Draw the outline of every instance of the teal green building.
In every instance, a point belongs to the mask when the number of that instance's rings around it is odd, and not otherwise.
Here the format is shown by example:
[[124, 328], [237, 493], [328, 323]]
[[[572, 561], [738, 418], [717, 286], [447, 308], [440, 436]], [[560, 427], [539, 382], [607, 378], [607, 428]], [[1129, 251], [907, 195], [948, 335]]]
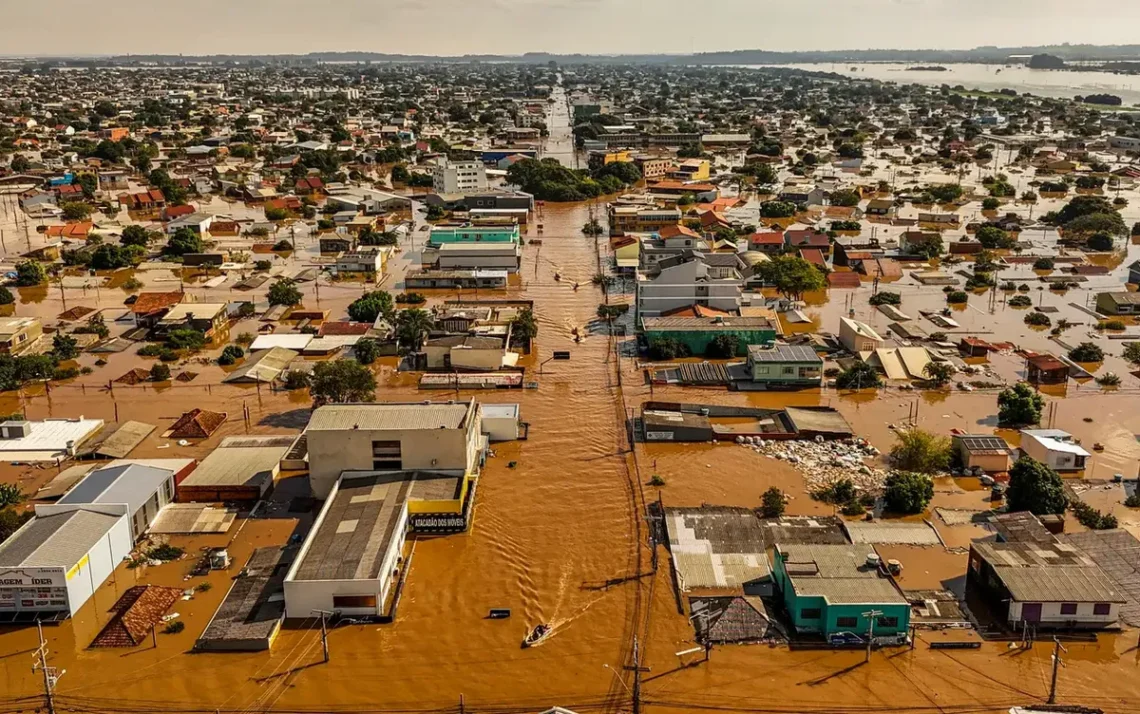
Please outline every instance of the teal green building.
[[890, 577], [879, 570], [877, 554], [871, 545], [776, 545], [773, 579], [797, 632], [825, 636], [849, 632], [865, 638], [870, 631], [874, 637], [896, 636], [909, 632], [910, 606]]
[[429, 243], [436, 246], [451, 243], [520, 243], [520, 232], [518, 224], [508, 226], [441, 226], [432, 228]]
[[703, 356], [714, 339], [722, 335], [734, 336], [738, 339], [737, 356], [746, 356], [750, 345], [773, 346], [779, 333], [776, 324], [770, 319], [763, 317], [739, 317], [733, 316], [715, 317], [664, 316], [660, 317], [643, 317], [642, 322], [644, 336], [648, 344], [658, 339], [669, 338], [686, 345], [694, 356]]

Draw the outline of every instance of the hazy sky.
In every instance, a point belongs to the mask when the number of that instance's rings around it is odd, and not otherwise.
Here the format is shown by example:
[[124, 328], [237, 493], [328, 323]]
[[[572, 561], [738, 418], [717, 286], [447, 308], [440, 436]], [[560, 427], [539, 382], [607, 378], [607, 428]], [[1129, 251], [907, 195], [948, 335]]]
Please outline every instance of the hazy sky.
[[518, 54], [529, 51], [601, 53], [687, 52], [752, 48], [783, 50], [867, 48], [967, 48], [976, 46], [1063, 43], [1125, 44], [1139, 41], [1140, 3], [1135, 0], [783, 0], [403, 0], [199, 0], [184, 3], [149, 0], [106, 0], [66, 4], [29, 0], [0, 0], [1, 55], [57, 55], [138, 53], [257, 54], [352, 50], [447, 55], [474, 53]]

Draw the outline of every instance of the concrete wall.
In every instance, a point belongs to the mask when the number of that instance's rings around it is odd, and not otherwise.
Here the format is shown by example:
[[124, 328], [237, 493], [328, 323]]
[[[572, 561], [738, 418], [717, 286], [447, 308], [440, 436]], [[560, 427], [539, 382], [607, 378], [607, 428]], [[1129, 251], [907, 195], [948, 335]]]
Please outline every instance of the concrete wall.
[[70, 611], [73, 616], [80, 608], [107, 579], [121, 561], [129, 555], [133, 544], [128, 520], [126, 516], [122, 516], [103, 537], [91, 548], [86, 557], [86, 562], [81, 561], [79, 566], [69, 571], [66, 583]]
[[[1074, 621], [1083, 626], [1108, 626], [1116, 623], [1119, 617], [1119, 605], [1115, 603], [1110, 603], [1110, 610], [1108, 615], [1094, 615], [1094, 603], [1077, 603], [1077, 614], [1061, 614], [1061, 603], [1042, 603], [1041, 624], [1061, 625]], [[1008, 620], [1011, 624], [1020, 622], [1022, 618], [1022, 608], [1025, 603], [1014, 601], [1010, 601]]]
[[457, 369], [476, 371], [496, 371], [502, 367], [504, 353], [504, 349], [475, 349], [464, 347], [453, 347], [450, 351], [451, 367]]

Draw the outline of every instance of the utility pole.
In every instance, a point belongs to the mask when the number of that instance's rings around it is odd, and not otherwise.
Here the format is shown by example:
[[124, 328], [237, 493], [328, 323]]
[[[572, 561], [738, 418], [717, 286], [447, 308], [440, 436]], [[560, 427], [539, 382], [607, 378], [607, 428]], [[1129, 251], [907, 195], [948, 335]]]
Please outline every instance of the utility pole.
[[41, 670], [43, 675], [43, 682], [48, 714], [55, 714], [54, 697], [54, 689], [60, 677], [65, 674], [66, 670], [58, 670], [54, 667], [49, 667], [47, 663], [48, 647], [43, 637], [41, 621], [37, 620], [37, 630], [39, 641], [39, 646], [33, 656], [38, 658], [38, 662], [33, 664], [32, 671]]
[[312, 614], [319, 614], [321, 618], [321, 638], [323, 653], [323, 659], [324, 663], [328, 663], [330, 659], [329, 649], [327, 635], [327, 617], [335, 613], [325, 610], [312, 610]]
[[868, 618], [869, 622], [868, 626], [867, 645], [865, 660], [865, 662], [869, 662], [871, 655], [873, 639], [873, 630], [875, 618], [884, 614], [882, 611], [874, 610], [862, 613], [862, 616]]
[[637, 636], [635, 635], [633, 639], [632, 648], [632, 666], [625, 667], [626, 670], [632, 670], [634, 675], [633, 687], [631, 693], [633, 714], [640, 714], [641, 710], [640, 696], [641, 690], [641, 673], [649, 668], [642, 668], [640, 664], [640, 650]]
[[1061, 645], [1059, 640], [1054, 636], [1054, 650], [1052, 656], [1052, 674], [1048, 704], [1055, 704], [1058, 675], [1058, 668], [1064, 664], [1060, 657], [1061, 651], [1067, 654], [1067, 650]]

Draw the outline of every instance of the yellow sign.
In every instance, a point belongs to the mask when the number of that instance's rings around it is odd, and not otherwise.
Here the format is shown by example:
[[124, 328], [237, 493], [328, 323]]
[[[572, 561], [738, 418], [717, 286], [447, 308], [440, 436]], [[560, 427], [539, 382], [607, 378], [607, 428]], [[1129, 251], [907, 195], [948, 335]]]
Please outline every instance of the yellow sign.
[[81, 560], [66, 573], [66, 580], [70, 580], [81, 571], [83, 567], [89, 563], [89, 556], [85, 555]]

